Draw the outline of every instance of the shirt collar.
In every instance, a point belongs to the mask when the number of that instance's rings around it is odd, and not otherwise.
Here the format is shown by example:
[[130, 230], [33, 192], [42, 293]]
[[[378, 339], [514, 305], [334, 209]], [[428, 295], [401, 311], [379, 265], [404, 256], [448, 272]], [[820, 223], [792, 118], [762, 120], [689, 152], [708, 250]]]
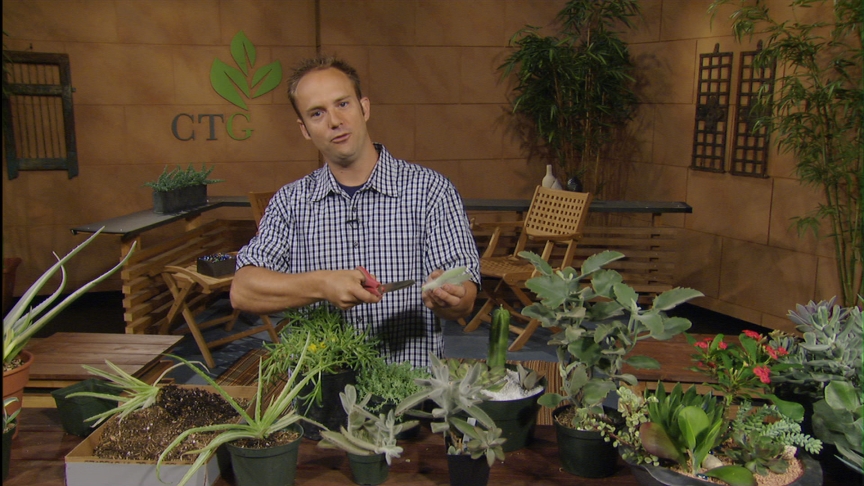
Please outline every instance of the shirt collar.
[[[374, 145], [379, 155], [377, 162], [368, 180], [358, 192], [369, 190], [375, 190], [382, 194], [395, 197], [401, 193], [397, 179], [399, 163], [386, 149], [382, 144], [375, 143]], [[321, 170], [317, 171], [317, 175], [314, 179], [311, 194], [312, 201], [320, 201], [330, 193], [339, 194], [344, 193], [330, 170], [329, 166], [325, 164]]]

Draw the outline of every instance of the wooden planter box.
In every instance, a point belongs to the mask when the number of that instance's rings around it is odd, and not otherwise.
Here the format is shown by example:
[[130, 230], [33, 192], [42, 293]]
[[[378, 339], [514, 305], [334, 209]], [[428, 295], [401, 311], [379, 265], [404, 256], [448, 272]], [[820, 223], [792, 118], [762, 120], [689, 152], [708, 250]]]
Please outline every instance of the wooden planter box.
[[[66, 486], [115, 486], [119, 485], [136, 486], [162, 486], [177, 485], [188, 470], [194, 460], [164, 462], [161, 471], [161, 481], [157, 478], [155, 461], [139, 461], [104, 459], [94, 456], [93, 452], [99, 443], [106, 424], [103, 424], [86, 438], [65, 457], [66, 469]], [[220, 467], [215, 453], [205, 466], [199, 469], [194, 476], [187, 484], [191, 486], [212, 486], [220, 476]], [[224, 389], [233, 397], [254, 400], [257, 388], [253, 386], [225, 386]], [[213, 391], [211, 386], [181, 385], [181, 387], [202, 388]]]
[[207, 185], [202, 185], [187, 187], [170, 191], [153, 191], [153, 211], [158, 214], [171, 214], [207, 204]]

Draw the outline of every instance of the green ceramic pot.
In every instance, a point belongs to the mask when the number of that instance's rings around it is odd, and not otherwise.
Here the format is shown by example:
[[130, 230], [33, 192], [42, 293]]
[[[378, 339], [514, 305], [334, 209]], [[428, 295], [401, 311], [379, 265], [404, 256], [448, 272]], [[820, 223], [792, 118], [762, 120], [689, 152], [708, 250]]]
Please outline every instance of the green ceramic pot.
[[229, 443], [225, 445], [230, 455], [235, 482], [236, 486], [294, 486], [300, 446], [304, 428], [298, 424], [293, 424], [292, 428], [301, 434], [298, 439], [288, 444], [262, 449], [242, 448]]
[[347, 453], [349, 459], [349, 463], [353, 476], [354, 482], [360, 485], [377, 485], [386, 481], [389, 474], [389, 466], [386, 461], [386, 457], [384, 454], [362, 455]]
[[86, 437], [94, 430], [93, 425], [96, 421], [87, 421], [90, 417], [117, 407], [117, 401], [113, 401], [94, 397], [75, 397], [69, 398], [68, 395], [78, 392], [92, 392], [113, 395], [119, 395], [123, 390], [109, 385], [103, 380], [93, 378], [50, 392], [56, 404], [64, 430], [71, 435]]

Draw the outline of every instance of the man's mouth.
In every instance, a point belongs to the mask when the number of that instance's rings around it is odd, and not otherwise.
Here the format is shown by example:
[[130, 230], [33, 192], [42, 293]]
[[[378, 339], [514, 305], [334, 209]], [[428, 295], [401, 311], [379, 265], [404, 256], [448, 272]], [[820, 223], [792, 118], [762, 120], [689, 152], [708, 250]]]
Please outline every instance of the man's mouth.
[[331, 143], [340, 143], [345, 141], [350, 137], [350, 133], [346, 133], [339, 135], [331, 139]]

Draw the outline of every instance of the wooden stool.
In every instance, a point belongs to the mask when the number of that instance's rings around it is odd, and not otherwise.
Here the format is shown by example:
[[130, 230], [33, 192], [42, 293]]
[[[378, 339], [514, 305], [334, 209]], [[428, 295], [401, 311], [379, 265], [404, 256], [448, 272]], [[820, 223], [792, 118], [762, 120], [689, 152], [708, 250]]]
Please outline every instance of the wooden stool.
[[[220, 324], [225, 324], [225, 331], [231, 331], [241, 311], [234, 309], [230, 315], [209, 320], [205, 322], [198, 323], [190, 306], [200, 301], [202, 296], [220, 292], [228, 291], [233, 280], [233, 274], [220, 277], [211, 277], [197, 272], [195, 262], [187, 267], [171, 266], [166, 266], [161, 274], [174, 298], [174, 302], [166, 317], [165, 321], [160, 328], [160, 334], [168, 334], [178, 313], [182, 314], [188, 326], [188, 330], [181, 330], [174, 332], [183, 334], [191, 332], [208, 366], [212, 368], [216, 365], [209, 350], [262, 331], [267, 331], [273, 341], [278, 341], [277, 330], [267, 315], [259, 315], [264, 324], [211, 342], [206, 341], [201, 331]], [[190, 299], [191, 291], [199, 287], [202, 295]]]

